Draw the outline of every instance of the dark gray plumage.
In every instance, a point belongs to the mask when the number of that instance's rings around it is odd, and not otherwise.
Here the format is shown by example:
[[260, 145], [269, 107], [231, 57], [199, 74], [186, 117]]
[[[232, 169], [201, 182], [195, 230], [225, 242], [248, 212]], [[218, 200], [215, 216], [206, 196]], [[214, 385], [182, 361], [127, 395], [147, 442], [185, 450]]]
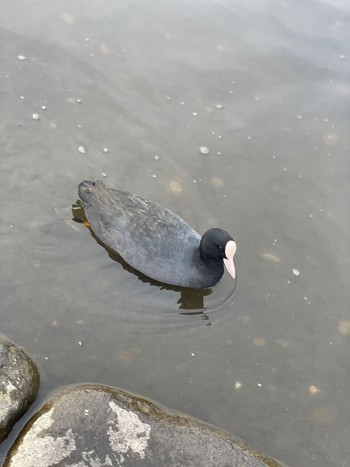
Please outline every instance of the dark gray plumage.
[[224, 271], [223, 260], [233, 278], [235, 273], [234, 269], [233, 256], [235, 252], [235, 244], [231, 236], [226, 232], [220, 229], [210, 229], [202, 237], [185, 222], [182, 218], [156, 203], [144, 199], [137, 195], [114, 189], [107, 188], [100, 180], [95, 182], [85, 181], [79, 184], [78, 192], [88, 221], [97, 237], [104, 243], [118, 253], [131, 266], [151, 278], [167, 284], [196, 288], [204, 288], [212, 286], [219, 281]]

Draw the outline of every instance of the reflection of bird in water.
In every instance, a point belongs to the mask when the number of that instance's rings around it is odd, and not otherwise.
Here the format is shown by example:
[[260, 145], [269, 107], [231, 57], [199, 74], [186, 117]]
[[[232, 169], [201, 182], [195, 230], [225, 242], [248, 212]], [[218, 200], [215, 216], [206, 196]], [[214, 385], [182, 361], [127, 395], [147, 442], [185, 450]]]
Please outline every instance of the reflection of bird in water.
[[137, 195], [118, 190], [108, 188], [98, 179], [96, 182], [84, 181], [79, 185], [78, 191], [88, 222], [95, 234], [102, 242], [115, 251], [129, 264], [135, 269], [155, 280], [167, 284], [184, 287], [200, 289], [214, 286], [224, 274], [224, 264], [229, 272], [235, 279], [234, 255], [236, 251], [236, 244], [231, 236], [223, 230], [218, 228], [210, 228], [202, 237], [185, 222], [182, 218], [163, 207], [151, 201], [146, 200]]
[[[91, 234], [100, 245], [106, 249], [111, 259], [117, 262], [127, 271], [137, 276], [140, 281], [144, 283], [149, 283], [150, 286], [158, 287], [162, 290], [169, 290], [181, 293], [181, 295], [177, 303], [180, 309], [187, 310], [199, 310], [192, 313], [185, 312], [180, 314], [187, 314], [191, 315], [195, 314], [199, 314], [203, 317], [208, 316], [203, 313], [204, 305], [204, 297], [209, 295], [213, 292], [211, 288], [201, 289], [194, 289], [168, 285], [153, 280], [131, 267], [121, 256], [98, 239], [92, 230], [90, 229]], [[72, 206], [73, 220], [77, 222], [86, 223], [84, 212], [81, 206], [80, 199], [74, 204]]]

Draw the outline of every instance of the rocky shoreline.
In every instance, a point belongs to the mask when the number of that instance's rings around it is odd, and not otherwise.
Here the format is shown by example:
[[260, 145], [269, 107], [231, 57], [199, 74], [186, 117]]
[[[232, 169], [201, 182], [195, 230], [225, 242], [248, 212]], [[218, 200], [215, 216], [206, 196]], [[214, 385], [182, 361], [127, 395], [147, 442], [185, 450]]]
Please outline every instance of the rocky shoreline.
[[[96, 384], [82, 384], [58, 389], [49, 396], [42, 406], [21, 429], [20, 433], [7, 454], [4, 467], [46, 467], [59, 466], [84, 467], [121, 466], [125, 467], [152, 466], [202, 466], [277, 467], [281, 464], [249, 446], [229, 433], [181, 413], [173, 411], [155, 402], [120, 389]], [[5, 337], [0, 335], [0, 443], [6, 438], [13, 426], [22, 416], [37, 396], [40, 379], [39, 372], [35, 364], [28, 355]]]

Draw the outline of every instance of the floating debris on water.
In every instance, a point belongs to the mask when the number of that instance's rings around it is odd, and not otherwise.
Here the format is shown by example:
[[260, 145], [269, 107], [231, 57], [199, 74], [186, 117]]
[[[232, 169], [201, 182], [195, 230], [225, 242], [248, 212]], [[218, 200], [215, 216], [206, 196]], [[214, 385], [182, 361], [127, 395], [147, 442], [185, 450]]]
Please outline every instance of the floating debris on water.
[[308, 390], [311, 395], [315, 395], [321, 392], [321, 390], [315, 386], [313, 385], [311, 385], [308, 389]]
[[103, 150], [104, 153], [108, 153], [109, 152], [109, 148], [108, 147], [104, 147]]
[[83, 154], [87, 153], [86, 152], [85, 147], [83, 146], [79, 146], [78, 149], [79, 152]]
[[342, 335], [350, 336], [350, 321], [348, 320], [344, 320], [339, 322], [338, 329], [339, 333]]
[[262, 384], [261, 383], [257, 383], [257, 385], [260, 389], [262, 386]]
[[102, 44], [100, 47], [100, 53], [103, 55], [108, 55], [109, 51], [108, 47], [106, 45]]
[[234, 386], [235, 386], [235, 389], [238, 390], [242, 387], [242, 383], [238, 381], [237, 381]]
[[179, 194], [182, 193], [182, 188], [181, 183], [175, 180], [173, 180], [169, 182], [169, 188], [171, 192], [175, 194]]
[[200, 148], [200, 152], [205, 155], [209, 154], [210, 152], [211, 151], [207, 148], [209, 147], [201, 146]]
[[279, 345], [283, 348], [285, 348], [285, 349], [290, 347], [291, 345], [287, 340], [283, 339], [279, 339], [276, 341], [278, 345]]
[[83, 345], [82, 341], [78, 341], [78, 345], [81, 346]]
[[17, 56], [18, 60], [22, 61], [26, 60], [26, 56], [23, 55], [19, 55]]
[[294, 268], [293, 267], [293, 271], [292, 269], [294, 275], [297, 276], [301, 275], [300, 274], [300, 271], [298, 269]]
[[73, 25], [75, 24], [75, 22], [72, 16], [68, 13], [63, 13], [62, 16], [63, 19], [66, 24]]
[[219, 188], [223, 187], [225, 184], [224, 180], [219, 177], [212, 176], [210, 180], [211, 180], [211, 183], [215, 186], [213, 187]]
[[263, 338], [257, 337], [259, 338], [255, 338], [253, 341], [255, 347], [264, 347], [266, 343], [266, 340]]
[[40, 117], [37, 113], [33, 113], [32, 116], [33, 119], [35, 120], [39, 120], [40, 118]]
[[280, 262], [280, 258], [274, 254], [267, 252], [266, 252], [262, 254], [262, 258], [266, 259], [266, 260], [278, 263]]

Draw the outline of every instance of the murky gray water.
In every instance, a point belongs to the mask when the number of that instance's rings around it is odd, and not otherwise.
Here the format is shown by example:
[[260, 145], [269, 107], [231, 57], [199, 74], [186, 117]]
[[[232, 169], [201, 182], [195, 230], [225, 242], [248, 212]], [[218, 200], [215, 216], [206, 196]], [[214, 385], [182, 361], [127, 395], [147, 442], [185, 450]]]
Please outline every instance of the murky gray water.
[[[290, 465], [307, 466], [350, 465], [349, 357], [350, 343], [350, 244], [349, 189], [350, 6], [347, 1], [195, 1], [123, 1], [104, 0], [47, 2], [18, 0], [2, 6], [0, 35], [1, 239], [1, 331], [24, 347], [40, 366], [43, 377], [41, 395], [60, 385], [88, 380], [122, 387], [221, 426]], [[143, 281], [111, 258], [84, 226], [71, 221], [79, 181], [101, 177], [108, 185], [136, 192], [177, 212], [200, 232], [215, 224], [231, 232], [238, 243], [238, 279], [236, 288], [227, 273], [211, 294], [184, 292]], [[208, 147], [209, 154], [201, 154], [200, 146]]]

